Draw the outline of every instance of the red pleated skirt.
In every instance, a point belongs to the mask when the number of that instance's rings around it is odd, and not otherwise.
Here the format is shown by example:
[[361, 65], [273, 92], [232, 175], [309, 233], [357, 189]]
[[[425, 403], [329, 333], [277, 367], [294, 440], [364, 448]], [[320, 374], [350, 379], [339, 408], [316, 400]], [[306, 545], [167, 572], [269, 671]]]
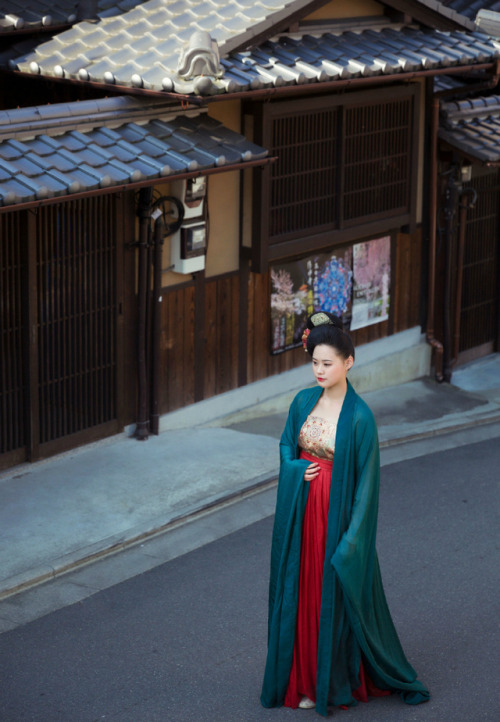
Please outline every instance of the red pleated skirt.
[[[329, 500], [333, 462], [315, 457], [302, 451], [299, 457], [320, 465], [319, 475], [311, 482], [303, 521], [302, 532], [299, 589], [296, 630], [292, 666], [284, 706], [297, 708], [303, 695], [316, 702], [316, 677], [323, 571], [326, 543]], [[353, 691], [353, 697], [359, 701], [368, 702], [368, 696], [384, 696], [391, 693], [376, 688], [365, 673], [361, 661], [360, 676], [360, 687]]]

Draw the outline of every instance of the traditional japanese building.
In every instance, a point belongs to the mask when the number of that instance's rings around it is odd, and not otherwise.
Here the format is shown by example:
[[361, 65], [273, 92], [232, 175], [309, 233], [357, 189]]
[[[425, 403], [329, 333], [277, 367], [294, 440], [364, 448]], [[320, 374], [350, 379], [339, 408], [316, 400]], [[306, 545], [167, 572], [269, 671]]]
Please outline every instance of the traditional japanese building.
[[[262, 380], [279, 390], [278, 373], [302, 368], [307, 360], [299, 342], [305, 317], [314, 308], [327, 306], [341, 315], [359, 350], [375, 348], [364, 386], [405, 380], [428, 373], [433, 349], [438, 373], [443, 361], [442, 329], [435, 324], [435, 292], [440, 271], [430, 192], [437, 198], [435, 85], [437, 77], [461, 86], [477, 76], [493, 86], [497, 81], [500, 41], [476, 28], [474, 20], [443, 3], [355, 0], [347, 2], [178, 0], [66, 3], [29, 2], [18, 16], [1, 0], [4, 42], [0, 123], [0, 247], [1, 291], [0, 467], [40, 458], [136, 425], [139, 438], [170, 424], [164, 415]], [[386, 380], [373, 378], [378, 358]]]

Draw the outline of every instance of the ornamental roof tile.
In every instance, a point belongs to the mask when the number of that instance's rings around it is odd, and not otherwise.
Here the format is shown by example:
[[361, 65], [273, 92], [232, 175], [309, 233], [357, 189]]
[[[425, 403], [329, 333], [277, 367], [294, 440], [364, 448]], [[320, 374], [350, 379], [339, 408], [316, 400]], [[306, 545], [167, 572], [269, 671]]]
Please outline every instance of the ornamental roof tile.
[[0, 111], [0, 205], [7, 206], [114, 186], [164, 178], [191, 172], [200, 172], [264, 159], [269, 153], [199, 110], [183, 111], [168, 106], [163, 102], [145, 102], [135, 98], [120, 97], [106, 99], [5, 111]]
[[459, 149], [466, 155], [487, 164], [500, 164], [500, 95], [492, 95], [492, 96], [448, 102], [441, 102], [440, 108], [441, 112], [439, 136], [454, 147]]

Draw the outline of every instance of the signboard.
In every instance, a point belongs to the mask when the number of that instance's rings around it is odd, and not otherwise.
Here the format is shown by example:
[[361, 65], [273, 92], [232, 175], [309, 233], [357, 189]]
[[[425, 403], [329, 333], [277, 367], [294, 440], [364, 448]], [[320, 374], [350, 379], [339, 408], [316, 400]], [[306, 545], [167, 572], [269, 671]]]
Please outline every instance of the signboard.
[[325, 254], [318, 254], [295, 262], [278, 264], [271, 268], [271, 329], [272, 333], [271, 352], [275, 354], [301, 346], [301, 338], [309, 315], [318, 310], [326, 310], [341, 317], [350, 314], [352, 294], [352, 247]]
[[384, 321], [389, 318], [390, 292], [390, 235], [374, 240], [353, 245], [353, 291], [352, 314], [350, 330], [358, 329]]
[[353, 330], [384, 321], [388, 318], [390, 302], [390, 235], [323, 254], [317, 254], [298, 261], [276, 264], [271, 267], [271, 353], [276, 354], [302, 346], [301, 338], [306, 325], [307, 317], [316, 311], [324, 310], [341, 317], [346, 328]]

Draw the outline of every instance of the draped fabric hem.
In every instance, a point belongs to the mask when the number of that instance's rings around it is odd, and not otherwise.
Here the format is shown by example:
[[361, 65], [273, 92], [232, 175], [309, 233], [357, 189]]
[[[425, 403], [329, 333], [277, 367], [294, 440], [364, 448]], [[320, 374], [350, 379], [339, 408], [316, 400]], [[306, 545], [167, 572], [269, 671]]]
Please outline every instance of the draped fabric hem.
[[[332, 461], [301, 451], [299, 458], [319, 464], [320, 471], [317, 477], [309, 483], [309, 492], [302, 525], [298, 599], [296, 625], [292, 663], [284, 705], [296, 709], [304, 696], [316, 702], [318, 647], [325, 552], [332, 467]], [[351, 706], [358, 701], [367, 702], [369, 696], [386, 696], [392, 692], [377, 688], [366, 672], [361, 658], [358, 676], [359, 687], [352, 689], [352, 697], [341, 706]]]

